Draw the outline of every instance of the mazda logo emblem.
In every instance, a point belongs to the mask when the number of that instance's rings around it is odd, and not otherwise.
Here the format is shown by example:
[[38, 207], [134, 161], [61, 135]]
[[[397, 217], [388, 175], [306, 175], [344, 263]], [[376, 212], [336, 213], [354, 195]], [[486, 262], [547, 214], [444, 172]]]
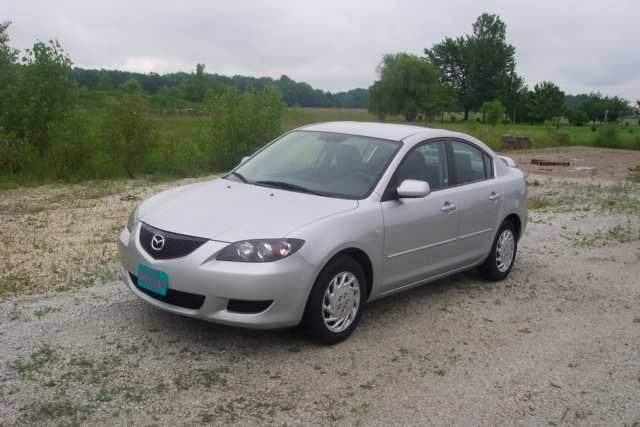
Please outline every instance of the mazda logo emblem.
[[159, 234], [155, 234], [151, 239], [151, 246], [154, 250], [158, 251], [162, 250], [165, 244], [165, 237]]

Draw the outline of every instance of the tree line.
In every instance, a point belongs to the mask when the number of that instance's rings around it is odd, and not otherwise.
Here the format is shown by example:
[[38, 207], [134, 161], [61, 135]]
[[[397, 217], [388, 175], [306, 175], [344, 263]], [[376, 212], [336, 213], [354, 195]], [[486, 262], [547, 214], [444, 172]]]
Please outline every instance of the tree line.
[[285, 103], [289, 106], [333, 108], [368, 108], [368, 90], [360, 88], [334, 93], [313, 88], [310, 84], [293, 80], [284, 74], [278, 80], [267, 77], [255, 77], [236, 75], [231, 77], [217, 74], [212, 74], [205, 72], [205, 64], [197, 64], [194, 73], [181, 72], [164, 74], [151, 73], [147, 74], [116, 70], [102, 70], [75, 68], [70, 73], [79, 86], [92, 90], [99, 90], [106, 91], [121, 87], [124, 83], [133, 81], [137, 82], [143, 92], [152, 95], [158, 94], [165, 95], [193, 102], [202, 102], [209, 97], [217, 95], [229, 87], [233, 87], [242, 92], [247, 90], [259, 91], [269, 87], [277, 87], [281, 92]]
[[608, 97], [597, 93], [568, 96], [552, 81], [539, 82], [530, 90], [524, 80], [516, 71], [515, 47], [507, 42], [506, 25], [499, 16], [485, 13], [478, 17], [473, 24], [471, 34], [447, 38], [424, 50], [424, 57], [406, 53], [386, 54], [377, 69], [379, 78], [369, 89], [369, 110], [381, 117], [388, 115], [402, 115], [410, 122], [421, 116], [432, 118], [442, 112], [462, 111], [464, 120], [469, 120], [470, 111], [481, 113], [484, 121], [489, 117], [494, 121], [503, 120], [534, 123], [552, 121], [558, 124], [561, 117], [566, 117], [577, 126], [590, 122], [600, 122], [615, 121], [633, 110], [627, 100], [617, 97]]

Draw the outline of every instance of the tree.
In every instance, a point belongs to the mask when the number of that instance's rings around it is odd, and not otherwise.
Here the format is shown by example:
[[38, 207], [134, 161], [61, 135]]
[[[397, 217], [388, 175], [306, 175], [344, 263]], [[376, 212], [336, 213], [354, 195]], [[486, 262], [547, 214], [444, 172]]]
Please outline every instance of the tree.
[[8, 85], [4, 92], [4, 100], [11, 108], [4, 110], [2, 117], [2, 125], [7, 131], [11, 132], [19, 139], [24, 139], [33, 144], [41, 154], [49, 148], [51, 123], [61, 117], [73, 105], [75, 98], [75, 86], [71, 76], [71, 60], [57, 41], [50, 41], [46, 43], [38, 41], [29, 49], [25, 50], [21, 65], [14, 82]]
[[471, 59], [468, 70], [469, 82], [469, 90], [472, 104], [476, 107], [487, 101], [495, 99], [502, 99], [506, 93], [508, 84], [511, 80], [511, 76], [515, 73], [515, 48], [506, 42], [506, 25], [498, 15], [485, 14], [479, 16], [473, 26], [472, 36], [468, 38], [467, 44], [470, 51], [469, 55]]
[[143, 93], [143, 90], [140, 84], [137, 80], [133, 79], [129, 79], [121, 84], [120, 88], [125, 94], [130, 95], [139, 95]]
[[135, 176], [144, 160], [149, 154], [154, 143], [154, 128], [147, 101], [141, 96], [137, 94], [124, 96], [120, 99], [114, 101], [109, 105], [102, 128], [104, 143], [113, 162], [124, 170], [130, 178]]
[[575, 126], [582, 126], [589, 122], [589, 118], [587, 114], [584, 110], [580, 109], [578, 110], [570, 110], [567, 115], [570, 122], [572, 124]]
[[495, 127], [504, 117], [505, 109], [502, 103], [498, 99], [490, 102], [485, 102], [482, 106], [481, 110], [485, 118], [486, 122]]
[[543, 122], [552, 119], [556, 119], [556, 126], [559, 127], [559, 119], [565, 110], [565, 95], [558, 86], [548, 81], [544, 81], [535, 85], [534, 90], [531, 95], [530, 103], [531, 117], [536, 121]]
[[113, 87], [112, 84], [111, 78], [108, 71], [103, 69], [101, 69], [99, 74], [98, 76], [98, 80], [96, 88], [97, 90], [106, 91], [112, 90]]
[[8, 27], [10, 26], [10, 22], [0, 23], [0, 94], [6, 94], [0, 97], [0, 129], [6, 126], [6, 116], [12, 109], [10, 99], [6, 96], [8, 88], [15, 80], [16, 75], [18, 52], [9, 45]]
[[528, 116], [528, 105], [529, 91], [522, 77], [517, 74], [514, 70], [510, 75], [505, 87], [505, 90], [502, 99], [507, 114], [513, 123], [525, 120]]
[[442, 84], [450, 88], [456, 97], [456, 100], [464, 110], [465, 114], [465, 120], [467, 120], [469, 111], [475, 106], [469, 90], [468, 71], [471, 59], [467, 40], [463, 37], [459, 37], [455, 39], [447, 37], [441, 42], [436, 44], [430, 49], [425, 49], [425, 54], [428, 61], [438, 68], [440, 75], [440, 80]]
[[625, 99], [621, 98], [617, 96], [605, 98], [607, 111], [606, 116], [607, 121], [614, 122], [633, 111], [629, 102]]
[[369, 89], [370, 111], [381, 116], [403, 114], [408, 121], [414, 121], [420, 113], [432, 116], [441, 110], [442, 106], [448, 102], [448, 94], [440, 84], [438, 78], [437, 69], [431, 64], [413, 55], [405, 53], [386, 54], [378, 68], [379, 80]]
[[473, 25], [473, 34], [455, 39], [446, 37], [443, 41], [424, 51], [428, 60], [439, 69], [441, 82], [452, 89], [456, 96], [456, 101], [463, 109], [467, 121], [469, 111], [480, 107], [484, 102], [496, 99], [501, 99], [511, 107], [518, 98], [523, 82], [515, 79], [515, 48], [506, 42], [506, 25], [497, 15], [481, 14]]
[[206, 98], [207, 92], [207, 82], [205, 78], [205, 65], [198, 63], [196, 66], [195, 74], [192, 74], [189, 80], [186, 81], [183, 89], [185, 98], [191, 101], [196, 102], [202, 102]]
[[218, 170], [227, 170], [237, 164], [243, 156], [250, 154], [280, 134], [281, 130], [281, 124], [285, 109], [280, 90], [273, 85], [258, 92], [248, 91], [241, 93], [238, 89], [230, 87], [225, 91], [208, 99], [209, 108], [211, 149], [210, 156], [212, 167]]

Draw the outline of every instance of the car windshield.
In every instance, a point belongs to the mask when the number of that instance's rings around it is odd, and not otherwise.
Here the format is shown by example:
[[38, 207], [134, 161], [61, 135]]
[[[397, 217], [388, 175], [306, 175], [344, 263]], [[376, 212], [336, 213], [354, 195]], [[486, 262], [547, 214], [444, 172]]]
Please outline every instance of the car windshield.
[[339, 198], [360, 199], [367, 197], [374, 187], [400, 146], [399, 142], [359, 136], [315, 131], [294, 131], [284, 136], [258, 153], [248, 161], [238, 167], [225, 178], [252, 184]]

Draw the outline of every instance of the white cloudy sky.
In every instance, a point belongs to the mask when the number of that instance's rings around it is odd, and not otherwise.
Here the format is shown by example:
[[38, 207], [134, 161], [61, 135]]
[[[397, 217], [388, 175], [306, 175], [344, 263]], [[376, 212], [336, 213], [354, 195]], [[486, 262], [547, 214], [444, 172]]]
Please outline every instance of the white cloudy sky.
[[205, 63], [208, 72], [278, 77], [282, 74], [323, 89], [335, 91], [368, 86], [376, 79], [375, 68], [384, 53], [406, 51], [422, 55], [422, 50], [445, 37], [469, 33], [475, 17], [484, 12], [499, 14], [507, 22], [508, 39], [517, 49], [518, 69], [530, 86], [541, 80], [553, 80], [569, 93], [596, 91], [640, 100], [640, 1], [544, 0], [431, 1], [427, 0], [317, 0], [154, 1], [114, 0], [97, 2], [88, 0], [0, 0], [0, 21], [12, 20], [10, 33], [14, 47], [26, 48], [36, 39], [58, 38], [76, 65], [88, 68], [112, 68], [158, 73], [192, 70], [197, 62]]

